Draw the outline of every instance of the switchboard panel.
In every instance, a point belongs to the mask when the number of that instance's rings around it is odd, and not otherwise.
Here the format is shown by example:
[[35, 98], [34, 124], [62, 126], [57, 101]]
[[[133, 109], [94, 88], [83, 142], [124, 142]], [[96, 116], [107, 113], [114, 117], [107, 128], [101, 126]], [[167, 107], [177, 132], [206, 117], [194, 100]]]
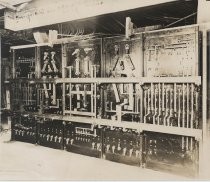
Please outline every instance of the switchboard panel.
[[104, 149], [105, 159], [110, 160], [116, 162], [123, 163], [136, 166], [143, 166], [145, 163], [144, 158], [145, 158], [143, 150], [144, 150], [144, 145], [143, 136], [138, 133], [138, 132], [130, 130], [126, 131], [121, 131], [123, 130], [118, 128], [112, 129], [109, 128], [105, 130], [104, 144]]
[[146, 149], [146, 159], [145, 157], [146, 162], [146, 166], [147, 168], [156, 169], [160, 169], [164, 171], [171, 171], [176, 174], [179, 174], [187, 176], [195, 176], [198, 172], [198, 158], [199, 160], [198, 151], [198, 142], [192, 137], [180, 136], [164, 134], [147, 132], [145, 133]]
[[12, 117], [11, 132], [11, 139], [13, 140], [25, 142], [31, 143], [35, 144], [37, 141], [37, 124], [35, 118], [26, 116], [22, 116], [17, 114]]
[[13, 56], [14, 56], [13, 69], [14, 74], [13, 77], [18, 78], [35, 78], [35, 48], [25, 48], [27, 49], [22, 49], [16, 50], [16, 51]]
[[64, 141], [63, 140], [64, 130], [63, 121], [55, 120], [51, 121], [53, 120], [47, 119], [48, 120], [39, 119], [39, 120], [37, 123], [37, 137], [38, 135], [37, 142], [38, 144], [44, 146], [57, 149], [63, 149], [63, 145]]
[[198, 27], [191, 27], [189, 28], [183, 28], [159, 31], [149, 32], [144, 34], [144, 62], [145, 76], [156, 76], [154, 77], [163, 76], [193, 76], [198, 75], [199, 68], [198, 61]]
[[102, 154], [102, 133], [101, 129], [95, 127], [90, 125], [91, 124], [80, 123], [76, 123], [70, 122], [72, 123], [66, 123], [64, 138], [65, 140], [65, 149], [68, 151], [85, 155], [95, 157], [100, 158]]
[[104, 54], [105, 59], [104, 64], [104, 73], [103, 73], [105, 77], [115, 78], [124, 77], [130, 79], [130, 84], [129, 82], [125, 84], [121, 83], [104, 84], [104, 104], [103, 102], [104, 108], [103, 118], [121, 121], [121, 120], [139, 122], [140, 120], [141, 110], [140, 106], [142, 90], [139, 84], [132, 83], [132, 80], [136, 77], [143, 77], [143, 52], [142, 35], [138, 35], [128, 40], [121, 36], [119, 37], [112, 37], [104, 39]]

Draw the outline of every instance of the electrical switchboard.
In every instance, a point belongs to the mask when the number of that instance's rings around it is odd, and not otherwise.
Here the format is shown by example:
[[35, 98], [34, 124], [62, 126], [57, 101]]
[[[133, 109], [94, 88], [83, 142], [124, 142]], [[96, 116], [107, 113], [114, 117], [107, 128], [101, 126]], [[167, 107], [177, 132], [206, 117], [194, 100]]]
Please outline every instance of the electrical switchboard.
[[[31, 141], [40, 145], [60, 149], [66, 149], [67, 151], [137, 166], [172, 171], [180, 173], [184, 171], [193, 171], [190, 175], [197, 172], [199, 156], [199, 143], [202, 139], [201, 104], [201, 73], [199, 69], [198, 42], [199, 33], [198, 26], [190, 26], [139, 33], [128, 39], [123, 36], [117, 36], [91, 39], [71, 40], [62, 43], [54, 42], [54, 46], [44, 45], [13, 47], [12, 51], [13, 57], [13, 79], [10, 79], [11, 105], [11, 111], [20, 115], [13, 117], [12, 139], [22, 141], [23, 135]], [[32, 126], [27, 130], [28, 124]]]

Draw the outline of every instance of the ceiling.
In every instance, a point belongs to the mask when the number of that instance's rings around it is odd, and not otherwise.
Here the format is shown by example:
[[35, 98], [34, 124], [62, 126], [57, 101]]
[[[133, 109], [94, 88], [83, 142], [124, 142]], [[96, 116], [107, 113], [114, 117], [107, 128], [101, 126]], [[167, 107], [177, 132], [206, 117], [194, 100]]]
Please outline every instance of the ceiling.
[[[7, 45], [17, 45], [31, 43], [35, 43], [33, 36], [33, 31], [43, 31], [48, 32], [49, 29], [58, 30], [58, 33], [65, 34], [69, 34], [70, 31], [75, 31], [79, 28], [83, 28], [85, 30], [85, 34], [96, 32], [94, 33], [119, 34], [124, 34], [125, 30], [125, 21], [126, 17], [131, 17], [132, 22], [135, 24], [135, 27], [143, 27], [153, 25], [161, 25], [164, 27], [169, 27], [186, 25], [193, 24], [197, 22], [196, 16], [198, 0], [181, 0], [179, 1], [174, 1], [166, 3], [145, 7], [143, 7], [131, 10], [108, 14], [86, 19], [69, 22], [58, 24], [27, 30], [16, 32], [9, 31], [4, 29], [4, 10], [0, 8], [0, 29], [2, 37], [2, 42]], [[180, 21], [174, 24], [172, 24], [179, 20], [183, 21]], [[185, 19], [181, 19], [185, 17], [189, 17]]]

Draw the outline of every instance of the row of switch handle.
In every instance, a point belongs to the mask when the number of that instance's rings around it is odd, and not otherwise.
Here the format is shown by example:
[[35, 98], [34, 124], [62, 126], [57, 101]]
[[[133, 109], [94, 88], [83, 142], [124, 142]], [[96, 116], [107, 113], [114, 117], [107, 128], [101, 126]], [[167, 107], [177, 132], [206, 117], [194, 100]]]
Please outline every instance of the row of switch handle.
[[48, 134], [39, 134], [40, 138], [46, 138], [47, 141], [52, 142], [56, 142], [61, 143], [62, 139], [61, 135], [60, 137], [56, 135], [56, 136]]
[[27, 131], [15, 129], [14, 132], [15, 130], [15, 135], [24, 136], [25, 134], [29, 136], [34, 136], [35, 134], [35, 132]]

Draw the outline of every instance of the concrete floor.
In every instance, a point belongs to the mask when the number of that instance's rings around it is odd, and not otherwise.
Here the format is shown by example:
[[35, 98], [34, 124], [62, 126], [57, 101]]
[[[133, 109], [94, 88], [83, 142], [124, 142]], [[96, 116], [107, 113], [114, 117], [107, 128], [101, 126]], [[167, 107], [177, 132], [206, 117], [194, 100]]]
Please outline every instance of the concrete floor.
[[90, 157], [72, 153], [65, 151], [48, 148], [27, 143], [19, 142], [15, 141], [9, 142], [10, 138], [10, 132], [5, 133], [0, 133], [0, 180], [191, 180], [188, 178], [174, 175], [151, 170], [147, 169], [143, 169], [127, 165], [117, 163], [100, 159]]

